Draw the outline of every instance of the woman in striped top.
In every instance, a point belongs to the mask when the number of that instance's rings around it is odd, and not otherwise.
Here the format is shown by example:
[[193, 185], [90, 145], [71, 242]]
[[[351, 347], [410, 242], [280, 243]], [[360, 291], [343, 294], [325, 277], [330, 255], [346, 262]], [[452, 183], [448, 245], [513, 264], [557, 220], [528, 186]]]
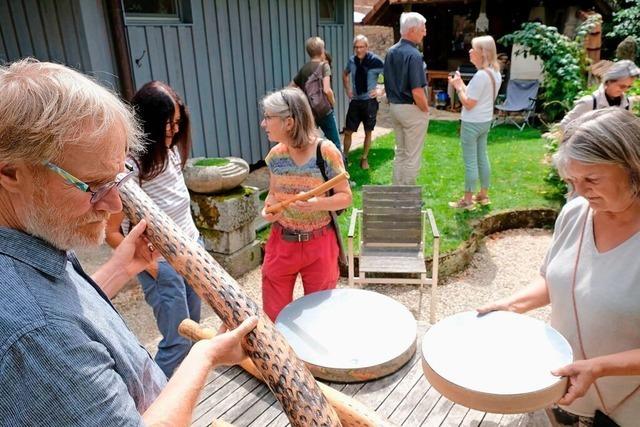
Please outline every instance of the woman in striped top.
[[[133, 97], [132, 104], [146, 136], [145, 152], [132, 160], [139, 184], [160, 209], [168, 215], [181, 229], [195, 240], [201, 238], [191, 215], [189, 194], [183, 178], [182, 171], [190, 149], [190, 124], [188, 111], [181, 99], [171, 87], [159, 81], [153, 81], [144, 85]], [[152, 307], [158, 327], [163, 336], [159, 344], [155, 360], [168, 378], [191, 348], [191, 341], [180, 336], [177, 331], [179, 323], [187, 317], [197, 322], [200, 318], [201, 301], [189, 285], [162, 257], [156, 265], [137, 275], [147, 302]], [[113, 247], [118, 246], [124, 237], [121, 230], [128, 233], [129, 223], [121, 213], [111, 216], [107, 229], [107, 242]]]
[[[262, 267], [262, 295], [264, 311], [273, 321], [285, 305], [292, 301], [294, 286], [297, 276], [301, 275], [305, 294], [335, 288], [339, 275], [338, 259], [339, 253], [336, 232], [332, 225], [330, 212], [351, 206], [352, 196], [348, 182], [344, 181], [335, 187], [333, 195], [314, 197], [305, 202], [299, 201], [291, 204], [281, 212], [272, 214], [262, 211], [263, 218], [273, 223], [270, 236], [265, 248], [265, 257]], [[334, 144], [318, 137], [311, 109], [304, 93], [296, 88], [286, 88], [268, 95], [262, 101], [264, 116], [261, 125], [270, 141], [276, 144], [265, 158], [270, 172], [269, 194], [265, 201], [265, 208], [322, 184], [325, 179], [318, 165], [322, 164], [328, 180], [344, 171], [342, 154]]]

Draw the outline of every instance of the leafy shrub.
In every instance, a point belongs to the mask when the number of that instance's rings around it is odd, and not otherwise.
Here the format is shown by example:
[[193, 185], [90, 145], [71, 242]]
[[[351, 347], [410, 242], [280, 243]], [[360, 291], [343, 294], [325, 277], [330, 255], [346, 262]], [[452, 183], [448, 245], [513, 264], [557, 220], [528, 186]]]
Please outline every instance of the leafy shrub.
[[550, 200], [558, 201], [564, 204], [566, 200], [566, 195], [568, 192], [567, 184], [563, 181], [554, 165], [552, 163], [552, 156], [557, 150], [560, 143], [561, 133], [556, 125], [551, 131], [544, 134], [545, 146], [547, 152], [546, 157], [548, 165], [544, 178], [544, 181], [549, 185], [549, 189], [545, 193], [545, 197]]
[[[630, 96], [640, 96], [640, 79], [636, 79], [633, 84], [632, 87], [628, 90], [627, 95]], [[633, 112], [638, 116], [640, 116], [640, 102], [636, 101], [633, 106]]]
[[526, 50], [515, 52], [539, 57], [543, 63], [543, 111], [546, 120], [551, 122], [556, 120], [573, 106], [573, 101], [586, 84], [586, 73], [587, 59], [583, 45], [584, 37], [602, 18], [596, 14], [591, 16], [578, 28], [576, 38], [572, 40], [558, 32], [557, 28], [534, 22], [522, 24], [522, 29], [501, 38], [499, 42], [507, 45], [518, 44], [525, 46]]
[[[618, 10], [613, 13], [613, 29], [606, 35], [609, 37], [616, 37], [623, 38], [630, 36], [634, 38], [637, 44], [640, 44], [640, 0], [622, 0], [615, 2]], [[637, 57], [640, 56], [640, 53], [637, 49], [636, 53]]]

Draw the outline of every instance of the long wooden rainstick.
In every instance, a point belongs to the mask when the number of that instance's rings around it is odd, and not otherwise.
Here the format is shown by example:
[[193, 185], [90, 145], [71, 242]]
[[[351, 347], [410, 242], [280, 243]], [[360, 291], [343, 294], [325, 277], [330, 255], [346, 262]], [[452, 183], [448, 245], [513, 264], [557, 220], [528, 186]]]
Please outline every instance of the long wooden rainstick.
[[275, 213], [284, 209], [289, 205], [297, 201], [306, 201], [313, 197], [324, 194], [329, 190], [341, 182], [349, 179], [349, 174], [345, 171], [309, 191], [300, 193], [288, 199], [269, 206], [266, 210], [267, 213]]
[[[331, 405], [332, 405], [344, 427], [395, 427], [390, 422], [358, 401], [318, 381], [318, 385]], [[190, 319], [184, 319], [180, 324], [178, 330], [181, 335], [194, 341], [213, 338], [217, 333], [213, 329], [201, 327], [198, 323]], [[256, 378], [263, 381], [262, 377], [250, 359], [245, 359], [239, 364], [243, 369]]]
[[280, 403], [292, 426], [298, 427], [319, 426], [340, 426], [341, 424], [335, 412], [321, 391], [313, 377], [269, 319], [261, 313], [256, 303], [244, 295], [233, 278], [215, 261], [207, 251], [189, 237], [165, 214], [158, 208], [133, 180], [129, 180], [119, 189], [123, 205], [123, 211], [134, 225], [144, 218], [147, 222], [146, 233], [147, 237], [165, 258], [186, 280], [201, 298], [209, 304], [228, 328], [235, 328], [245, 319], [254, 315], [261, 316], [258, 326], [243, 339], [243, 347]]

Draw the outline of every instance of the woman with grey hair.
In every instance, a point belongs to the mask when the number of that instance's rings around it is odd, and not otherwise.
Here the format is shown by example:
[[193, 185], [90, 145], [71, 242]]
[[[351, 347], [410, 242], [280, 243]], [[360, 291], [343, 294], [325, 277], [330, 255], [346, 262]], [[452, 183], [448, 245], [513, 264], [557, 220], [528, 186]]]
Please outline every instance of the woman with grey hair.
[[308, 191], [345, 171], [341, 152], [333, 143], [318, 137], [311, 109], [304, 93], [296, 88], [289, 87], [267, 95], [262, 101], [264, 116], [261, 125], [270, 141], [276, 144], [265, 158], [270, 172], [269, 192], [261, 216], [272, 224], [271, 234], [266, 245], [264, 261], [262, 267], [262, 295], [264, 312], [274, 321], [281, 310], [292, 300], [296, 276], [301, 275], [305, 294], [335, 288], [339, 275], [338, 259], [339, 249], [337, 230], [333, 226], [331, 212], [343, 209], [351, 205], [352, 196], [348, 181], [343, 181], [334, 188], [332, 193], [293, 203], [279, 212], [267, 213], [268, 207], [288, 199], [301, 192]]
[[613, 64], [603, 76], [602, 83], [597, 90], [590, 95], [585, 96], [576, 101], [574, 108], [566, 114], [560, 123], [560, 128], [564, 131], [570, 122], [590, 111], [615, 106], [627, 110], [632, 111], [632, 102], [625, 94], [632, 85], [634, 81], [640, 74], [640, 69], [631, 60], [622, 60]]
[[551, 323], [572, 345], [575, 363], [553, 370], [554, 375], [569, 377], [569, 386], [565, 395], [549, 413], [562, 425], [591, 425], [594, 419], [612, 418], [620, 426], [636, 425], [640, 417], [640, 294], [640, 263], [636, 262], [640, 247], [640, 119], [626, 110], [613, 107], [588, 113], [571, 124], [554, 159], [563, 178], [572, 184], [578, 196], [566, 204], [557, 219], [552, 243], [540, 270], [540, 276], [531, 284], [514, 295], [478, 309], [481, 314], [495, 310], [506, 310], [522, 313], [551, 303]]

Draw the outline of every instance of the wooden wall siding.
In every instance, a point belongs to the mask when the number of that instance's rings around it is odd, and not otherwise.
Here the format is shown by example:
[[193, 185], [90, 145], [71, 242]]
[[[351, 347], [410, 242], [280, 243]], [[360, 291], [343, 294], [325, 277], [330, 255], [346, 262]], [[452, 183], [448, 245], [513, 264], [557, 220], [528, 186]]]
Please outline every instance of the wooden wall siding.
[[[111, 88], [115, 87], [116, 80], [107, 32], [106, 21], [100, 0], [89, 1], [69, 0], [0, 0], [0, 61], [7, 62], [26, 57], [34, 57], [40, 60], [62, 63], [94, 76]], [[88, 39], [85, 34], [91, 34]]]
[[76, 3], [69, 0], [55, 2], [44, 0], [0, 0], [0, 32], [3, 42], [0, 46], [2, 50], [1, 56], [4, 61], [11, 61], [30, 56], [43, 60], [64, 63], [78, 69], [85, 69], [89, 66], [87, 51], [83, 48], [77, 35], [79, 25], [79, 11]]
[[288, 85], [297, 71], [307, 60], [304, 43], [309, 36], [318, 35], [326, 39], [329, 51], [334, 55], [333, 87], [339, 102], [336, 113], [341, 128], [346, 114], [346, 103], [340, 75], [351, 52], [353, 0], [344, 0], [343, 5], [349, 25], [318, 25], [317, 0], [191, 0], [193, 24], [149, 24], [129, 22], [127, 26], [136, 88], [153, 79], [166, 81], [180, 93], [191, 110], [193, 126], [193, 156], [239, 156], [252, 163], [264, 158], [270, 147], [260, 125], [262, 113], [258, 104], [265, 94]]
[[[333, 59], [332, 66], [332, 87], [336, 96], [336, 116], [339, 130], [344, 127], [349, 100], [347, 99], [342, 82], [342, 73], [346, 66], [349, 57], [352, 55], [353, 25], [337, 25], [319, 25], [318, 30], [319, 35], [325, 42], [327, 51], [331, 54]], [[351, 12], [348, 16], [353, 16], [353, 3], [351, 3]]]

